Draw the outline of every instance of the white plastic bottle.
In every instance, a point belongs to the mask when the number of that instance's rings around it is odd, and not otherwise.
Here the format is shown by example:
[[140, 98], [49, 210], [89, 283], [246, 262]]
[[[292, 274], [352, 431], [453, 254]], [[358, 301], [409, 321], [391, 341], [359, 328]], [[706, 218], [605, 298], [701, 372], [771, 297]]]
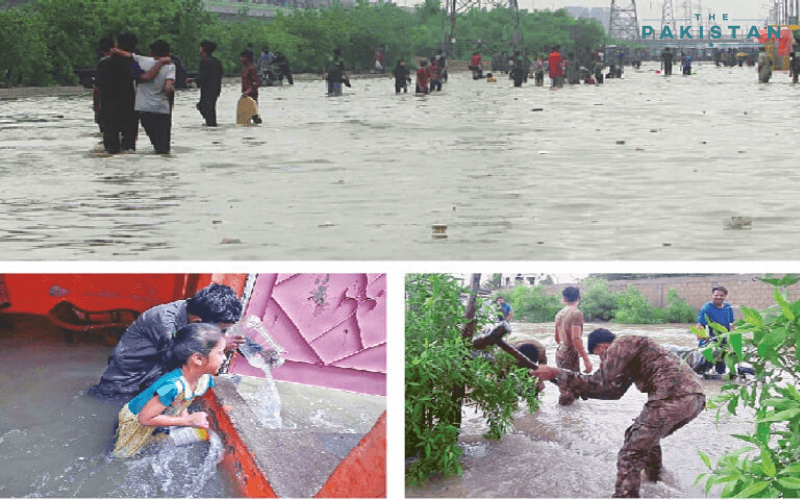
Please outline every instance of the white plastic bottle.
[[173, 442], [177, 446], [183, 446], [203, 441], [209, 441], [209, 434], [206, 429], [191, 427], [172, 427], [170, 430], [169, 435]]

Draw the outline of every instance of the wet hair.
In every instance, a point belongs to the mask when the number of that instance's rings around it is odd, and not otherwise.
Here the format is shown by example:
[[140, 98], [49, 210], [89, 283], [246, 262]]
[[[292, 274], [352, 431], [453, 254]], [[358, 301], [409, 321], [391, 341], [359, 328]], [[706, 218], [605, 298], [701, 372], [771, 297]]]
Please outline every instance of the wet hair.
[[216, 50], [217, 46], [214, 42], [208, 41], [201, 41], [200, 45], [205, 53], [210, 56], [215, 50]]
[[234, 323], [239, 320], [242, 312], [242, 304], [236, 294], [229, 286], [213, 283], [197, 292], [194, 297], [187, 300], [187, 313], [200, 317], [203, 322], [218, 324], [219, 323]]
[[566, 302], [574, 302], [580, 299], [580, 291], [577, 287], [571, 286], [567, 286], [562, 292], [562, 296]]
[[596, 346], [601, 343], [611, 343], [615, 340], [615, 335], [607, 329], [599, 328], [591, 332], [588, 337], [588, 350], [589, 354], [593, 354]]
[[538, 349], [535, 345], [531, 344], [524, 344], [519, 346], [518, 350], [524, 355], [528, 358], [535, 363], [539, 363], [539, 354]]
[[265, 44], [262, 48], [262, 51], [265, 52], [269, 52], [269, 47], [266, 45]]
[[107, 36], [99, 40], [98, 46], [98, 51], [101, 55], [110, 51], [110, 50], [114, 45], [114, 41], [111, 36]]
[[129, 52], [135, 52], [138, 39], [133, 33], [125, 32], [118, 34], [117, 43], [122, 50]]
[[423, 60], [420, 62], [420, 66], [423, 67], [427, 66], [428, 62], [427, 60]]
[[342, 52], [343, 51], [339, 48], [335, 48], [333, 51], [333, 53], [334, 57], [338, 57], [341, 56]]
[[170, 48], [169, 44], [165, 41], [159, 39], [150, 44], [151, 51], [155, 56], [160, 57], [164, 57], [170, 54]]
[[712, 287], [712, 294], [716, 291], [722, 291], [726, 296], [728, 293], [728, 291], [726, 287], [719, 285]]
[[207, 323], [190, 323], [177, 331], [174, 337], [168, 356], [168, 363], [172, 369], [179, 368], [185, 364], [192, 354], [199, 353], [206, 356], [215, 348], [216, 348], [222, 339], [222, 332], [216, 325]]
[[250, 50], [246, 50], [248, 49], [244, 50], [240, 53], [240, 56], [244, 56], [251, 64], [253, 61], [253, 52]]

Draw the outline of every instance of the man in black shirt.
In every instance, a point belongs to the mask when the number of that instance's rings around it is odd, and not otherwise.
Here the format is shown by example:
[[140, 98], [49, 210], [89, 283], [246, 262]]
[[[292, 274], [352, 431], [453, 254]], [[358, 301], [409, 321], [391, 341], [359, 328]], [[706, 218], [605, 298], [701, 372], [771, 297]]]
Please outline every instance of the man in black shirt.
[[[216, 112], [215, 108], [217, 100], [221, 92], [221, 84], [223, 73], [220, 61], [212, 55], [217, 47], [214, 42], [204, 41], [200, 45], [200, 54], [202, 58], [200, 64], [198, 77], [195, 80], [201, 92], [200, 100], [197, 106], [201, 114], [204, 118], [207, 126], [216, 127], [217, 123]], [[187, 85], [192, 79], [186, 79]]]
[[662, 64], [662, 68], [664, 71], [664, 75], [667, 76], [672, 75], [673, 55], [669, 47], [664, 49], [661, 55]]
[[[97, 77], [96, 81], [100, 92], [100, 108], [102, 113], [103, 135], [103, 142], [105, 150], [109, 153], [116, 154], [123, 150], [135, 150], [138, 121], [134, 110], [135, 100], [135, 93], [134, 82], [135, 72], [131, 58], [121, 56], [117, 54], [113, 54], [98, 61]], [[131, 53], [135, 52], [137, 41], [136, 36], [131, 33], [122, 33], [117, 36], [116, 44], [118, 48]]]

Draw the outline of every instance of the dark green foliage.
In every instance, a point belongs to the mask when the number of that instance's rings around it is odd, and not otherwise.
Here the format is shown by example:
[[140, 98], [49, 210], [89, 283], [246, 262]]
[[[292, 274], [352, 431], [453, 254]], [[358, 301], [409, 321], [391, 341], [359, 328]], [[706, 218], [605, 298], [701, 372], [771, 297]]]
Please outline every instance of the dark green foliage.
[[686, 323], [694, 321], [696, 317], [696, 311], [678, 296], [677, 291], [673, 290], [668, 290], [668, 307], [664, 309], [653, 307], [640, 292], [631, 285], [626, 290], [617, 296], [617, 308], [614, 314], [613, 322], [625, 324], [651, 324], [674, 323]]
[[612, 319], [617, 306], [617, 297], [608, 288], [608, 284], [606, 280], [594, 278], [588, 278], [583, 281], [584, 287], [581, 300], [580, 308], [584, 315], [585, 321], [608, 321]]
[[[150, 42], [160, 38], [165, 39], [190, 71], [197, 69], [199, 62], [199, 42], [206, 38], [218, 44], [217, 56], [228, 73], [236, 74], [240, 67], [238, 54], [251, 42], [257, 55], [263, 45], [284, 53], [295, 72], [322, 72], [336, 46], [343, 50], [343, 59], [348, 69], [370, 69], [375, 48], [385, 46], [385, 62], [390, 69], [400, 57], [411, 63], [413, 56], [430, 57], [442, 47], [445, 33], [449, 33], [449, 21], [437, 1], [429, 0], [413, 14], [388, 1], [375, 4], [362, 0], [354, 7], [345, 8], [337, 3], [326, 9], [303, 10], [274, 7], [278, 16], [269, 21], [241, 16], [236, 21], [225, 21], [203, 10], [203, 0], [34, 0], [24, 6], [0, 12], [0, 39], [5, 43], [0, 57], [0, 70], [10, 69], [13, 81], [29, 85], [70, 84], [77, 82], [73, 70], [94, 67], [97, 59], [96, 46], [101, 37], [123, 31], [134, 32], [140, 40], [139, 50], [147, 55]], [[561, 11], [522, 12], [520, 17], [526, 54], [545, 53], [557, 43], [566, 51], [575, 49], [569, 28], [579, 26], [581, 46], [601, 46], [605, 40], [601, 24], [584, 19], [574, 20]], [[487, 57], [502, 50], [512, 51], [513, 11], [501, 7], [485, 11], [473, 10], [459, 16], [455, 35], [457, 40], [484, 40], [482, 50]], [[456, 59], [468, 59], [476, 44], [458, 44], [454, 47]]]
[[523, 286], [517, 286], [509, 292], [503, 294], [511, 305], [513, 309], [515, 319], [531, 322], [553, 322], [557, 313], [563, 306], [560, 297], [551, 295], [547, 295], [543, 286], [538, 285], [533, 287]]
[[521, 395], [532, 412], [536, 407], [536, 398], [533, 390], [536, 380], [528, 376], [527, 370], [516, 367], [513, 358], [500, 351], [494, 353], [496, 361], [474, 355], [463, 339], [460, 326], [465, 322], [465, 312], [461, 297], [464, 290], [450, 275], [428, 275], [407, 275], [406, 279], [405, 416], [405, 438], [406, 456], [417, 458], [407, 470], [407, 483], [425, 482], [434, 471], [445, 475], [460, 474], [462, 470], [459, 460], [461, 452], [457, 442], [461, 415], [461, 403], [458, 394], [460, 388], [466, 388], [465, 405], [475, 405], [487, 419], [490, 427], [487, 438], [501, 438], [512, 425], [512, 412], [516, 409]]
[[[756, 376], [745, 385], [733, 384], [723, 386], [721, 395], [711, 401], [709, 407], [735, 414], [738, 408], [753, 408], [756, 417], [751, 433], [733, 436], [747, 443], [744, 447], [726, 454], [713, 466], [707, 454], [698, 449], [699, 455], [712, 472], [699, 475], [696, 482], [706, 479], [706, 491], [716, 484], [724, 484], [721, 497], [760, 498], [800, 498], [800, 392], [796, 389], [800, 383], [800, 352], [796, 349], [800, 340], [800, 301], [790, 302], [779, 288], [798, 282], [797, 276], [787, 275], [780, 279], [768, 278], [761, 280], [775, 285], [776, 314], [764, 314], [742, 306], [745, 319], [738, 321], [732, 333], [716, 331], [717, 339], [709, 349], [723, 349], [726, 364], [733, 372], [738, 359], [752, 364]], [[695, 333], [705, 335], [704, 331], [695, 328]], [[723, 346], [722, 339], [729, 339]]]

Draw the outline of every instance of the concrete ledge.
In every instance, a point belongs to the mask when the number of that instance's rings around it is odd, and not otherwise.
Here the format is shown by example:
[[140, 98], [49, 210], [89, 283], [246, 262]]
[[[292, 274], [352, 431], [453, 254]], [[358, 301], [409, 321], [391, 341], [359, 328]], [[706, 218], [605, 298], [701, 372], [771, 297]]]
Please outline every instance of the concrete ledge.
[[386, 413], [385, 411], [370, 432], [336, 469], [322, 489], [316, 494], [314, 498], [350, 498], [354, 497], [385, 498], [387, 493], [386, 484]]
[[262, 427], [257, 416], [241, 393], [251, 391], [257, 386], [252, 377], [220, 376], [204, 400], [209, 415], [223, 442], [225, 449], [222, 465], [243, 496], [254, 498], [273, 497], [309, 498], [314, 497], [352, 497], [373, 498], [386, 496], [386, 447], [385, 398], [283, 382], [277, 384], [283, 403], [282, 414], [285, 428], [271, 429]]

